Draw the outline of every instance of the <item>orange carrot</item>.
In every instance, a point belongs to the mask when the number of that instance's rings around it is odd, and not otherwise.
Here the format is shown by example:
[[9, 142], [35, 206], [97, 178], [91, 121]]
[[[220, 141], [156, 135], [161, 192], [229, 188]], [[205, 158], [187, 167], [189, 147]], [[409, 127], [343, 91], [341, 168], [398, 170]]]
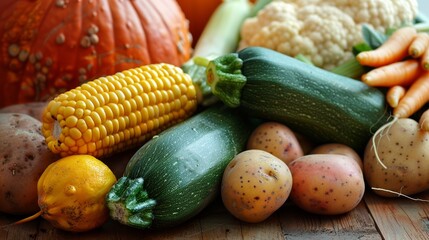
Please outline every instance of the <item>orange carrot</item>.
[[410, 45], [410, 46], [408, 49], [408, 54], [414, 58], [417, 58], [421, 56], [422, 56], [425, 51], [429, 46], [429, 34], [425, 32], [418, 32], [415, 38]]
[[377, 67], [389, 64], [400, 61], [405, 58], [408, 54], [408, 50], [409, 46], [414, 39], [416, 37], [417, 33], [416, 29], [410, 26], [408, 26], [399, 29], [392, 33], [392, 35], [380, 46], [376, 49], [359, 53], [356, 58], [361, 65]]
[[427, 47], [424, 52], [422, 58], [421, 56], [421, 60], [422, 68], [428, 71], [429, 71], [429, 47]]
[[420, 117], [419, 122], [420, 128], [425, 131], [429, 131], [429, 109], [428, 109], [423, 112], [423, 113]]
[[424, 71], [416, 80], [410, 87], [394, 109], [393, 114], [395, 118], [405, 118], [409, 117], [416, 112], [422, 107], [429, 101], [429, 71]]
[[387, 92], [386, 95], [386, 100], [389, 105], [393, 108], [397, 107], [398, 104], [401, 98], [405, 95], [406, 91], [405, 87], [399, 85], [395, 85], [397, 86], [390, 87]]
[[[375, 139], [377, 135], [383, 134], [383, 132], [395, 123], [400, 118], [407, 118], [416, 112], [426, 104], [429, 100], [429, 71], [424, 71], [418, 78], [410, 87], [406, 92], [404, 96], [400, 99], [398, 104], [393, 110], [393, 120], [385, 124], [376, 131], [372, 139], [372, 143], [374, 147], [375, 156], [377, 160], [383, 168], [387, 168], [380, 159], [378, 152], [376, 149], [377, 144]], [[420, 119], [421, 123], [427, 122], [425, 119]]]
[[403, 61], [397, 62], [376, 68], [361, 76], [361, 80], [370, 86], [379, 87], [391, 87], [397, 85], [405, 86], [409, 85], [417, 78], [421, 71], [419, 62], [416, 58]]

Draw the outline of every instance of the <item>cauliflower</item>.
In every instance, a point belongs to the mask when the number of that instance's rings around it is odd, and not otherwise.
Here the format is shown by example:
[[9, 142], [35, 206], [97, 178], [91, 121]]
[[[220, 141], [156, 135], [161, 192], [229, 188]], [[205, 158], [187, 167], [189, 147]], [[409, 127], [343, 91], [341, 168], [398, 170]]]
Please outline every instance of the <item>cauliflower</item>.
[[293, 57], [299, 54], [303, 54], [317, 66], [329, 70], [343, 63], [352, 57], [352, 46], [362, 41], [361, 28], [362, 24], [368, 24], [376, 30], [383, 32], [392, 27], [397, 27], [403, 24], [411, 24], [418, 11], [417, 0], [364, 0], [360, 1], [320, 0], [274, 0], [259, 11], [257, 16], [246, 20], [243, 24], [241, 30], [241, 40], [239, 45], [240, 49], [250, 46], [259, 46], [269, 48]]

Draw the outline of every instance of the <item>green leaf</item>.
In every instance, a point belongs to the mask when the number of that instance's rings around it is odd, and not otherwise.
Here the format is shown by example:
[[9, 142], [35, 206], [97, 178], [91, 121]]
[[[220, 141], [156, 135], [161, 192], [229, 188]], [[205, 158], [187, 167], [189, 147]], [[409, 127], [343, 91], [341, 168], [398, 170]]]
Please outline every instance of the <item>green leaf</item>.
[[386, 41], [387, 37], [386, 35], [377, 31], [370, 26], [370, 25], [365, 24], [363, 25], [362, 26], [362, 35], [364, 40], [372, 49], [376, 49], [377, 48], [383, 43]]
[[370, 45], [365, 42], [361, 42], [363, 43], [359, 43], [353, 46], [352, 51], [352, 52], [355, 56], [361, 52], [373, 50]]

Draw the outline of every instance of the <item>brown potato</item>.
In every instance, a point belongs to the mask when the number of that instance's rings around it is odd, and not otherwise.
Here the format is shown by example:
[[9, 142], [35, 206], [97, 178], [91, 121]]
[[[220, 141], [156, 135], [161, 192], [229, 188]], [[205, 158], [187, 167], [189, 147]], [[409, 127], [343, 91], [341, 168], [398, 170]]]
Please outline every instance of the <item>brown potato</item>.
[[421, 193], [429, 190], [429, 132], [421, 130], [419, 124], [416, 120], [409, 118], [403, 118], [391, 123], [392, 124], [383, 130], [382, 134], [376, 134], [369, 140], [365, 150], [363, 159], [364, 167], [364, 175], [367, 183], [376, 194], [387, 197], [398, 197], [400, 193], [406, 195], [411, 195]]
[[229, 163], [224, 172], [221, 187], [221, 195], [224, 205], [231, 214], [242, 221], [254, 223], [263, 221], [270, 216], [281, 207], [288, 198], [292, 187], [292, 175], [287, 165], [281, 160], [268, 152], [256, 149], [250, 149], [242, 152], [235, 156], [233, 160]]
[[294, 133], [291, 129], [284, 125], [280, 123], [274, 122], [266, 122], [259, 125], [253, 132], [249, 138], [247, 144], [247, 149], [257, 149], [265, 151], [270, 153], [280, 159], [287, 164], [299, 157], [303, 156], [303, 151]]
[[11, 214], [28, 214], [37, 212], [39, 209], [38, 205], [37, 184], [39, 178], [48, 165], [59, 158], [50, 151], [45, 144], [45, 140], [40, 131], [41, 126], [41, 122], [34, 118], [28, 115], [20, 113], [0, 113], [0, 212]]
[[44, 110], [48, 103], [49, 102], [32, 102], [28, 103], [18, 104], [8, 106], [1, 109], [0, 108], [0, 113], [21, 113], [29, 115], [34, 118], [35, 118], [40, 121], [41, 121], [42, 115]]

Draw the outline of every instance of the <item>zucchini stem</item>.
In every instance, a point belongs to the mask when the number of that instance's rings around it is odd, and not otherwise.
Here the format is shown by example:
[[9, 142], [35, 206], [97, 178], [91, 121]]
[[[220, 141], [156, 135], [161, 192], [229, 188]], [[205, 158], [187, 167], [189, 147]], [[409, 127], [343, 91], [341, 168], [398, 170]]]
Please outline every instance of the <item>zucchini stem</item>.
[[241, 91], [243, 87], [246, 83], [246, 77], [241, 73], [241, 69], [243, 62], [239, 57], [237, 53], [231, 53], [219, 57], [209, 62], [206, 72], [207, 78], [207, 82], [210, 86], [212, 90], [212, 93], [225, 103], [228, 107], [237, 107], [240, 105]]
[[123, 224], [134, 227], [141, 228], [149, 228], [152, 224], [154, 218], [153, 209], [157, 204], [155, 200], [150, 198], [149, 197], [143, 186], [144, 180], [141, 178], [132, 179], [125, 177], [121, 177], [113, 186], [107, 195], [106, 198], [107, 205], [110, 211], [111, 218], [118, 221]]
[[[213, 95], [209, 85], [206, 82], [206, 67], [202, 61], [201, 63], [202, 58], [210, 60], [216, 57], [236, 51], [240, 38], [240, 32], [242, 23], [248, 18], [253, 5], [247, 0], [224, 0], [216, 9], [211, 16], [199, 38], [195, 46], [192, 58], [182, 65], [182, 69], [191, 76], [192, 79], [197, 90], [197, 100], [200, 105], [205, 106], [211, 106], [219, 100]], [[268, 0], [262, 0], [262, 2], [266, 2]]]

